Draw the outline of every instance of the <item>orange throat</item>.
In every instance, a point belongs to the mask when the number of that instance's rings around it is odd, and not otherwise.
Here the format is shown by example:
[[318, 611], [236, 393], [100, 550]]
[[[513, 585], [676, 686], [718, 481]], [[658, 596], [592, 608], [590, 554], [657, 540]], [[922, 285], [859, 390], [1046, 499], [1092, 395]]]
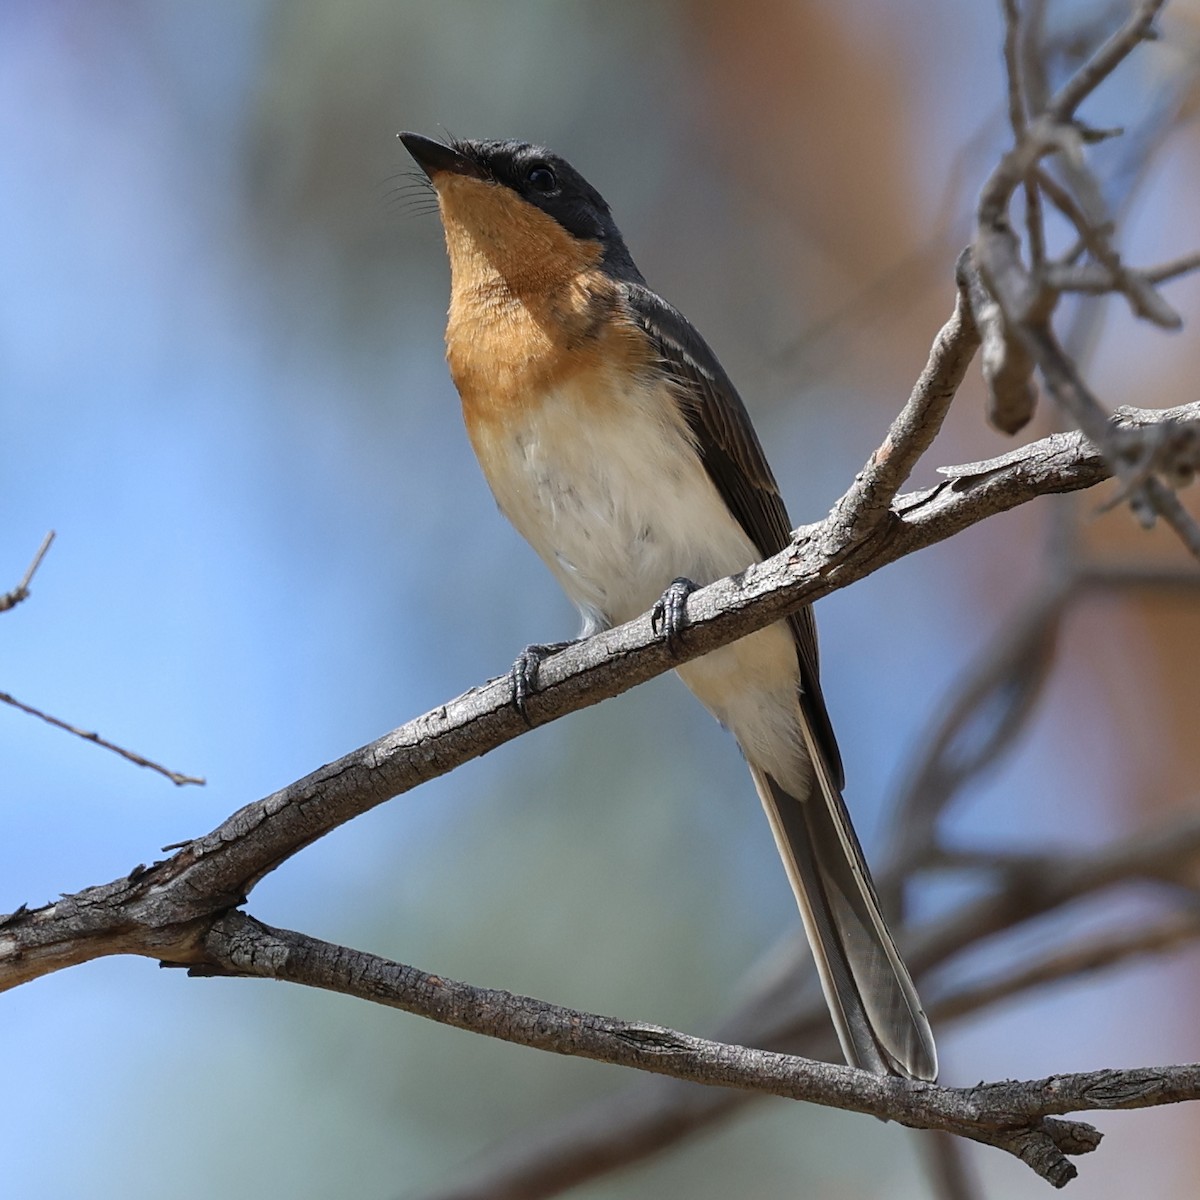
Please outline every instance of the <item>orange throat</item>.
[[527, 406], [573, 375], [597, 368], [614, 353], [613, 338], [630, 342], [626, 354], [636, 347], [633, 332], [621, 318], [616, 285], [599, 268], [601, 244], [573, 237], [551, 217], [506, 187], [458, 175], [439, 175], [436, 184], [452, 274], [451, 297], [446, 335], [447, 358], [469, 428], [503, 419], [513, 406]]

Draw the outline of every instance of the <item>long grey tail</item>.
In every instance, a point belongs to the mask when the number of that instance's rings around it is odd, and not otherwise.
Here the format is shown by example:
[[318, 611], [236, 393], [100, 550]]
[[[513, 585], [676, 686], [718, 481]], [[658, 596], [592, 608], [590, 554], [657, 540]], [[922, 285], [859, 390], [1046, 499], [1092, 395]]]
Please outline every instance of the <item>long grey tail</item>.
[[815, 776], [808, 798], [797, 799], [751, 762], [751, 771], [800, 908], [825, 995], [847, 1063], [868, 1071], [933, 1081], [938, 1073], [936, 1049], [930, 1028], [913, 983], [883, 917], [869, 872], [840, 792], [806, 729]]

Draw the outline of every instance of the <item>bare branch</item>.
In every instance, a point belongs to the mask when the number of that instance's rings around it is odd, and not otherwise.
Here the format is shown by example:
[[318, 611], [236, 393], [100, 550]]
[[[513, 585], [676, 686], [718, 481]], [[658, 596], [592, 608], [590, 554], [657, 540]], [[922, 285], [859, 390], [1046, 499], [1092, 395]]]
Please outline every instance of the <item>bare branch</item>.
[[1161, 515], [1170, 523], [1193, 556], [1200, 559], [1200, 530], [1172, 492], [1156, 475], [1161, 475], [1174, 482], [1189, 482], [1200, 464], [1200, 430], [1194, 414], [1147, 429], [1124, 428], [1108, 417], [1046, 325], [1021, 329], [1021, 337], [1030, 345], [1049, 389], [1094, 443], [1103, 447], [1116, 466], [1124, 485], [1121, 495], [1127, 497], [1143, 524], [1152, 524], [1155, 515]]
[[911, 1127], [943, 1130], [1010, 1151], [1057, 1187], [1076, 1174], [1064, 1156], [1089, 1152], [1099, 1144], [1100, 1134], [1088, 1125], [1047, 1120], [1067, 1113], [1158, 1105], [1200, 1098], [1200, 1064], [1131, 1071], [1103, 1071], [958, 1089], [877, 1076], [845, 1067], [698, 1038], [669, 1029], [578, 1012], [506, 992], [476, 988], [368, 954], [293, 932], [269, 927], [235, 911], [214, 924], [205, 941], [206, 961], [189, 972], [277, 979], [333, 991], [423, 1015], [446, 1024], [552, 1052], [624, 1065], [682, 1080], [777, 1095], [893, 1119]]
[[933, 732], [919, 741], [922, 751], [901, 791], [891, 823], [893, 851], [901, 874], [925, 860], [935, 844], [935, 827], [946, 806], [1008, 746], [1025, 725], [1053, 665], [1064, 607], [1070, 591], [1071, 579], [1065, 575], [1037, 593], [965, 675], [964, 681], [947, 695]]
[[[1015, 139], [1019, 141], [1025, 135], [1028, 107], [1026, 99], [1025, 67], [1036, 63], [1036, 56], [1023, 52], [1022, 24], [1018, 0], [1004, 0], [1005, 29], [1004, 54], [1008, 87], [1008, 104], [1009, 120]], [[1026, 207], [1026, 229], [1029, 240], [1032, 265], [1036, 272], [1045, 260], [1045, 237], [1042, 208], [1038, 189], [1028, 178], [1024, 184]]]
[[[1087, 265], [1102, 270], [1108, 282], [1107, 292], [1118, 292], [1125, 296], [1134, 315], [1167, 330], [1177, 330], [1183, 326], [1182, 318], [1154, 289], [1148, 272], [1129, 269], [1124, 266], [1111, 240], [1115, 227], [1110, 219], [1091, 217], [1066, 188], [1044, 169], [1035, 169], [1036, 184], [1074, 226], [1079, 235], [1079, 244], [1092, 254], [1097, 263]], [[1050, 269], [1040, 272], [1040, 278], [1051, 288], [1055, 279], [1063, 276], [1070, 277], [1070, 269], [1051, 265]], [[1090, 178], [1084, 173], [1075, 172], [1081, 180]], [[1074, 259], [1077, 250], [1072, 249], [1067, 261]], [[1094, 202], [1097, 207], [1100, 202], [1098, 198]]]
[[1200, 269], [1200, 253], [1192, 253], [1170, 261], [1157, 267], [1144, 270], [1142, 274], [1151, 283], [1157, 284], [1167, 282], [1196, 271]]
[[354, 996], [526, 1046], [628, 1066], [689, 1081], [781, 1096], [891, 1119], [914, 1128], [942, 1130], [1011, 1152], [1057, 1188], [1078, 1173], [1066, 1156], [1091, 1152], [1102, 1136], [1090, 1125], [1054, 1119], [1067, 1113], [1154, 1106], [1200, 1098], [1200, 1064], [1122, 1071], [1105, 1070], [1029, 1081], [987, 1084], [967, 1089], [947, 1088], [757, 1049], [713, 1042], [666, 1028], [578, 1012], [506, 992], [479, 989], [298, 933], [268, 927], [241, 913], [232, 912], [214, 924], [204, 943], [207, 961], [190, 972], [279, 979]]
[[[1054, 336], [1050, 319], [1061, 292], [1054, 287], [1055, 278], [1073, 267], [1077, 250], [1047, 271], [1041, 262], [1040, 216], [1030, 226], [1032, 270], [1022, 262], [1020, 241], [1008, 221], [1008, 207], [1018, 186], [1043, 190], [1076, 227], [1081, 243], [1137, 315], [1168, 328], [1177, 328], [1181, 319], [1156, 291], [1147, 273], [1125, 269], [1112, 242], [1113, 223], [1105, 216], [1100, 187], [1084, 163], [1083, 146], [1103, 135], [1084, 129], [1074, 118], [1079, 105], [1141, 41], [1153, 37], [1153, 24], [1164, 0], [1142, 0], [1128, 18], [1034, 119], [1026, 119], [1020, 88], [1018, 54], [1018, 11], [1014, 0], [1006, 0], [1006, 52], [1014, 143], [987, 180], [980, 197], [973, 257], [984, 287], [1000, 311], [999, 320], [978, 301], [973, 307], [984, 336], [985, 377], [1002, 376], [1012, 400], [1002, 404], [993, 386], [989, 414], [995, 425], [1012, 433], [1032, 413], [1032, 401], [1019, 390], [1030, 364], [1036, 364], [1054, 398], [1084, 432], [1113, 462], [1127, 490], [1122, 495], [1145, 524], [1162, 515], [1193, 554], [1200, 558], [1200, 528], [1169, 490], [1194, 473], [1194, 464], [1156, 457], [1143, 466], [1131, 466], [1115, 445], [1112, 422]], [[1056, 154], [1075, 194], [1038, 165], [1047, 156]]]
[[1142, 588], [1169, 593], [1194, 594], [1200, 586], [1200, 573], [1190, 569], [1123, 563], [1094, 562], [1082, 565], [1078, 577], [1081, 586], [1101, 588]]
[[[0, 947], [0, 989], [104, 953], [130, 953], [129, 905], [155, 928], [213, 915], [296, 852], [346, 821], [522, 734], [529, 726], [513, 707], [507, 677], [473, 690], [229, 817], [220, 827], [145, 871], [144, 889], [131, 896], [125, 880], [83, 893], [88, 920], [78, 926], [79, 911], [61, 903], [12, 923]], [[969, 473], [963, 467], [953, 480], [897, 498], [885, 522], [833, 565], [819, 551], [829, 525], [838, 523], [837, 508], [824, 525], [800, 531], [792, 547], [755, 568], [697, 591], [688, 598], [688, 622], [679, 651], [673, 656], [653, 631], [649, 615], [576, 644], [544, 661], [539, 676], [540, 690], [528, 699], [527, 712], [535, 726], [622, 692], [685, 661], [761, 628], [801, 605], [860, 579], [890, 562], [1039, 496], [1090, 486], [1110, 476], [1109, 466], [1085, 438], [1077, 434], [1053, 435]], [[1154, 425], [1198, 407], [1124, 415], [1128, 424]], [[195, 945], [177, 945], [178, 961], [189, 961]], [[155, 957], [169, 957], [153, 938]], [[105, 939], [119, 930], [121, 935], [114, 944]]]
[[1075, 982], [1082, 976], [1104, 970], [1138, 956], [1161, 953], [1175, 949], [1200, 937], [1200, 913], [1188, 911], [1139, 928], [1106, 935], [1057, 951], [1044, 958], [990, 980], [964, 987], [934, 1006], [944, 1020], [971, 1013], [1052, 983], [1068, 981]]
[[[8, 693], [0, 692], [0, 702], [8, 705], [49, 724], [115, 753], [135, 764], [152, 770], [164, 776], [177, 785], [191, 784], [204, 785], [205, 779], [172, 771], [132, 751], [123, 748], [102, 738], [98, 733], [83, 730], [32, 706], [18, 700]], [[47, 533], [20, 583], [14, 589], [0, 596], [0, 613], [9, 610], [27, 598], [32, 580], [56, 536], [52, 529]]]
[[959, 260], [966, 273], [973, 315], [982, 338], [982, 372], [987, 391], [986, 416], [992, 425], [1006, 433], [1015, 434], [1026, 425], [1032, 416], [1036, 405], [1036, 393], [1032, 380], [1034, 364], [1026, 349], [1009, 334], [1001, 307], [982, 284], [973, 261], [968, 265]]
[[1160, 516], [1173, 528], [1183, 544], [1196, 559], [1200, 562], [1200, 525], [1184, 507], [1173, 490], [1169, 489], [1160, 479], [1150, 478], [1144, 483], [1144, 491], [1149, 503], [1150, 510]]
[[1143, 40], [1152, 40], [1156, 35], [1152, 26], [1166, 0], [1140, 0], [1127, 20], [1097, 51], [1090, 61], [1081, 68], [1049, 103], [1047, 112], [1056, 122], [1065, 122], [1073, 119], [1079, 106], [1121, 63]]
[[[1044, 278], [1055, 291], [1102, 295], [1118, 290], [1120, 284], [1107, 267], [1098, 263], [1071, 265], [1051, 263], [1044, 268]], [[1155, 285], [1171, 281], [1200, 269], [1200, 252], [1175, 259], [1156, 267], [1141, 270], [1125, 269], [1125, 274]]]

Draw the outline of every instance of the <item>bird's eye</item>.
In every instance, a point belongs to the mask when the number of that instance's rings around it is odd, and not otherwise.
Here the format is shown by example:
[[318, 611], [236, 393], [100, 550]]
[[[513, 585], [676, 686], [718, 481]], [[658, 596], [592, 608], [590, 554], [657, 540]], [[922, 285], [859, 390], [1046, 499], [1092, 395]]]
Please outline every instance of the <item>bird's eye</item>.
[[528, 184], [538, 191], [545, 193], [553, 191], [557, 185], [557, 181], [554, 172], [544, 164], [537, 164], [528, 171], [526, 178]]

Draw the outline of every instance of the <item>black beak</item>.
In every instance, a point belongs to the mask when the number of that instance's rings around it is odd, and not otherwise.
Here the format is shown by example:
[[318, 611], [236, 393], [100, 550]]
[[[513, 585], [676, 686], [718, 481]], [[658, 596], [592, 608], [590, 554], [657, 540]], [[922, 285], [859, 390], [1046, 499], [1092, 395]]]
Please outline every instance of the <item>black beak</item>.
[[447, 172], [479, 179], [486, 177], [478, 165], [455, 149], [422, 135], [410, 132], [401, 132], [398, 137], [413, 158], [431, 180], [439, 173]]

